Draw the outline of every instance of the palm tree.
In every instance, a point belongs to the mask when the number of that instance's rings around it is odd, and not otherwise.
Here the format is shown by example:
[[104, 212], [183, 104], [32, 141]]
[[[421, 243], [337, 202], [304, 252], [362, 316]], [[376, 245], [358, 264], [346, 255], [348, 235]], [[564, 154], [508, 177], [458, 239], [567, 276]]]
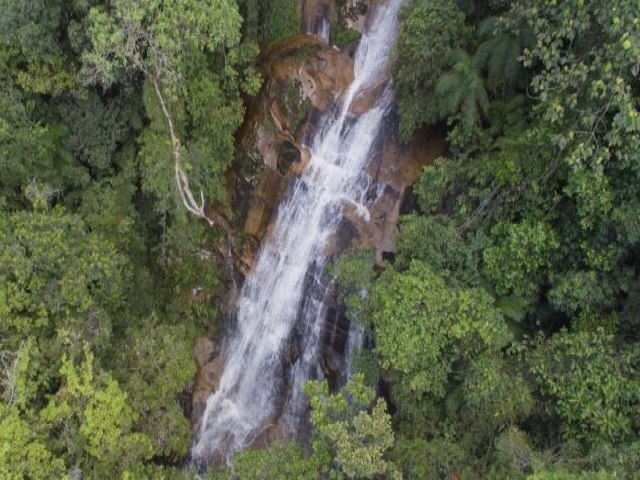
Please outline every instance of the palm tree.
[[463, 50], [454, 50], [449, 55], [448, 62], [452, 68], [439, 78], [434, 92], [440, 101], [440, 113], [442, 118], [460, 113], [463, 124], [470, 126], [480, 124], [482, 116], [486, 114], [490, 103], [483, 79], [475, 65], [471, 56]]

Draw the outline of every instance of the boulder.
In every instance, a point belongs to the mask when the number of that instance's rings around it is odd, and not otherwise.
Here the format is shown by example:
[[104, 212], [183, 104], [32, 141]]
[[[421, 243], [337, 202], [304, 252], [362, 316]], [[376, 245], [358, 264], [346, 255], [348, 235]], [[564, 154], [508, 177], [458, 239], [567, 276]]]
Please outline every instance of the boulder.
[[221, 356], [216, 352], [215, 345], [212, 340], [206, 337], [201, 337], [196, 340], [193, 356], [197, 367], [192, 396], [192, 420], [200, 419], [206, 405], [207, 398], [218, 389], [220, 380], [224, 366]]
[[416, 133], [410, 142], [406, 145], [400, 145], [395, 138], [385, 144], [379, 164], [371, 164], [369, 173], [380, 183], [387, 185], [382, 194], [370, 209], [371, 220], [370, 237], [364, 239], [370, 248], [375, 249], [378, 262], [382, 263], [382, 254], [386, 252], [395, 252], [395, 246], [394, 242], [397, 222], [400, 215], [400, 208], [406, 192], [417, 180], [425, 167], [444, 154], [446, 145], [444, 136], [433, 129], [426, 129]]
[[258, 433], [250, 443], [249, 448], [259, 450], [263, 450], [268, 448], [274, 440], [282, 440], [286, 439], [285, 431], [282, 425], [278, 422], [274, 423], [268, 422]]
[[346, 0], [344, 3], [344, 10], [343, 15], [347, 23], [347, 27], [361, 33], [365, 30], [367, 18], [372, 16], [367, 16], [368, 9], [375, 4], [376, 0]]

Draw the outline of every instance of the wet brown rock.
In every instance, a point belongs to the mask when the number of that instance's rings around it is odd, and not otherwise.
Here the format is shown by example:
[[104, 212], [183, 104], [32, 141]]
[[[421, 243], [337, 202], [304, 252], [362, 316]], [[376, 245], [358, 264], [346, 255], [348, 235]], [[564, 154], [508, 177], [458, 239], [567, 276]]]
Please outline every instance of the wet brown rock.
[[350, 85], [353, 80], [353, 61], [350, 56], [332, 47], [325, 47], [316, 54], [316, 59], [309, 62], [301, 72], [301, 77], [307, 79], [306, 85], [311, 88], [305, 92], [311, 100], [313, 106], [321, 110], [325, 110], [332, 105], [336, 98]]
[[296, 174], [301, 173], [305, 169], [309, 162], [311, 158], [311, 154], [308, 148], [304, 146], [300, 147], [300, 161], [291, 167], [291, 173]]
[[375, 104], [386, 85], [385, 78], [383, 75], [381, 78], [381, 82], [370, 87], [362, 91], [353, 101], [349, 108], [350, 113], [358, 116], [370, 110]]
[[265, 166], [275, 169], [277, 168], [278, 157], [279, 153], [279, 144], [275, 135], [267, 130], [264, 125], [256, 125], [255, 141], [254, 145], [262, 160]]
[[412, 184], [418, 179], [425, 166], [430, 164], [445, 152], [445, 140], [443, 136], [431, 129], [426, 129], [415, 134], [412, 140], [405, 147], [393, 142], [385, 146], [381, 162], [372, 173], [378, 180], [400, 191]]
[[277, 423], [267, 423], [262, 429], [254, 438], [250, 443], [249, 448], [259, 450], [267, 449], [274, 440], [282, 440], [286, 439], [285, 431], [282, 425], [276, 422]]
[[295, 81], [299, 83], [303, 97], [309, 100], [314, 107], [324, 110], [346, 89], [353, 79], [353, 59], [348, 55], [336, 49], [325, 44], [323, 40], [315, 36], [304, 35], [292, 38], [273, 46], [266, 54], [269, 60], [263, 64], [263, 74], [266, 80], [265, 88], [268, 93], [273, 93], [274, 82], [280, 80]]
[[334, 0], [302, 0], [300, 8], [302, 24], [302, 32], [319, 32], [324, 21], [325, 22], [329, 22], [335, 7], [335, 3]]
[[[235, 193], [233, 198], [250, 198], [243, 217], [245, 240], [242, 253], [243, 263], [249, 266], [266, 232], [285, 185], [290, 176], [301, 172], [309, 161], [309, 153], [303, 144], [303, 139], [312, 135], [315, 129], [314, 121], [321, 117], [322, 112], [331, 107], [353, 80], [353, 61], [350, 56], [328, 46], [318, 37], [306, 35], [286, 40], [271, 47], [263, 56], [261, 67], [264, 78], [264, 84], [261, 93], [249, 107], [245, 121], [239, 136], [239, 144], [246, 157], [253, 160], [261, 172], [247, 192], [248, 182], [235, 182], [239, 189], [244, 185], [245, 190]], [[314, 9], [332, 2], [309, 2], [305, 8]]]
[[199, 337], [196, 341], [194, 348], [193, 356], [196, 363], [198, 369], [198, 373], [209, 363], [211, 362], [214, 357], [215, 350], [214, 349], [214, 344], [212, 340], [206, 337]]
[[212, 340], [206, 337], [201, 337], [196, 340], [194, 348], [194, 358], [197, 367], [192, 397], [192, 418], [200, 418], [205, 407], [207, 398], [218, 389], [224, 366], [221, 356], [216, 355], [215, 345]]
[[445, 148], [445, 138], [433, 130], [426, 130], [417, 133], [407, 146], [401, 146], [394, 142], [389, 143], [384, 149], [381, 162], [372, 174], [378, 181], [388, 185], [384, 193], [370, 210], [372, 222], [375, 226], [373, 230], [373, 236], [370, 241], [376, 250], [378, 262], [382, 261], [382, 252], [395, 252], [394, 242], [397, 222], [400, 215], [400, 208], [406, 189], [415, 183], [425, 167], [444, 154]]
[[345, 8], [345, 19], [348, 27], [361, 33], [364, 31], [367, 25], [367, 18], [373, 16], [366, 16], [369, 8], [374, 7], [377, 0], [346, 0], [344, 8]]
[[261, 239], [266, 231], [269, 221], [274, 210], [277, 206], [283, 187], [282, 176], [275, 170], [268, 168], [265, 169], [256, 189], [254, 190], [250, 207], [244, 226], [244, 234]]

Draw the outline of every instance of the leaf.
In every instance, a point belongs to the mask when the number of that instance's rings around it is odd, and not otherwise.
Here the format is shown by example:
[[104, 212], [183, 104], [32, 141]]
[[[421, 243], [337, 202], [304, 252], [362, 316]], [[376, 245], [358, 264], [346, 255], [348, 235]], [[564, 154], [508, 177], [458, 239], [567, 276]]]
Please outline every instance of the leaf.
[[526, 314], [526, 302], [521, 298], [512, 294], [511, 296], [504, 296], [498, 299], [496, 303], [496, 308], [502, 312], [504, 316], [517, 322], [521, 322]]

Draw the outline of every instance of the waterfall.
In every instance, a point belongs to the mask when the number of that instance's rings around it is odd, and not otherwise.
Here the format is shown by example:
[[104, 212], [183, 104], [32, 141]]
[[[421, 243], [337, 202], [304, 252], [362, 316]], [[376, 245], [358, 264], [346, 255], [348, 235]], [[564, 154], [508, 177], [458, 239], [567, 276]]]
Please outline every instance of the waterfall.
[[332, 14], [331, 10], [332, 10], [330, 3], [326, 2], [319, 2], [315, 4], [312, 3], [313, 9], [307, 8], [307, 1], [302, 2], [302, 12], [304, 19], [302, 26], [302, 33], [310, 35], [317, 35], [323, 39], [328, 43], [330, 42], [331, 30], [330, 18]]
[[345, 354], [345, 370], [344, 374], [347, 379], [351, 377], [353, 368], [353, 358], [362, 348], [364, 341], [364, 328], [360, 325], [353, 325], [349, 331], [347, 347]]
[[329, 22], [327, 18], [323, 17], [319, 28], [317, 34], [318, 35], [323, 38], [326, 42], [330, 42], [330, 26]]
[[[230, 458], [234, 453], [250, 444], [265, 429], [277, 424], [290, 437], [305, 415], [306, 406], [302, 387], [309, 378], [321, 376], [318, 365], [321, 331], [326, 313], [327, 287], [322, 280], [327, 257], [326, 251], [343, 219], [343, 207], [353, 205], [368, 219], [367, 196], [373, 181], [365, 172], [385, 116], [391, 106], [392, 97], [388, 82], [387, 60], [396, 35], [398, 10], [403, 0], [389, 0], [388, 4], [379, 3], [362, 37], [355, 57], [354, 80], [335, 109], [325, 115], [310, 146], [311, 159], [305, 170], [293, 180], [278, 210], [274, 225], [242, 287], [236, 306], [237, 326], [223, 348], [224, 371], [217, 391], [209, 397], [192, 452], [193, 462]], [[357, 117], [350, 112], [353, 101], [371, 99], [372, 108]]]

